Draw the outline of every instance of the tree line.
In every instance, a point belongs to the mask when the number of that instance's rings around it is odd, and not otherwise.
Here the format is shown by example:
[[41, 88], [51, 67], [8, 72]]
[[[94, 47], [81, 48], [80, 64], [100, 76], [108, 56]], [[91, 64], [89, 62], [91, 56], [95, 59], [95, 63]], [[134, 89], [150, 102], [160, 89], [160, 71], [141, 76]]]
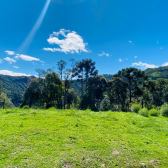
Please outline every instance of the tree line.
[[[31, 81], [28, 86], [28, 87], [23, 96], [23, 100], [21, 106], [22, 107], [26, 105], [30, 107], [39, 108], [49, 108], [54, 107], [58, 109], [66, 109], [75, 108], [83, 110], [88, 109], [95, 111], [101, 110], [104, 111], [110, 110], [115, 111], [130, 111], [131, 105], [134, 103], [139, 103], [144, 107], [151, 108], [162, 105], [166, 102], [168, 102], [168, 79], [159, 79], [155, 80], [149, 79], [145, 72], [138, 69], [132, 67], [120, 70], [117, 74], [113, 75], [112, 80], [106, 80], [104, 76], [98, 74], [98, 70], [95, 68], [96, 63], [90, 59], [84, 59], [80, 61], [75, 61], [74, 59], [70, 59], [71, 64], [71, 68], [69, 69], [66, 68], [67, 64], [64, 60], [61, 60], [56, 64], [58, 72], [53, 69], [49, 69], [46, 71], [41, 69], [37, 69], [38, 74], [38, 78], [31, 79]], [[80, 92], [76, 92], [74, 88], [78, 85], [80, 85]]]

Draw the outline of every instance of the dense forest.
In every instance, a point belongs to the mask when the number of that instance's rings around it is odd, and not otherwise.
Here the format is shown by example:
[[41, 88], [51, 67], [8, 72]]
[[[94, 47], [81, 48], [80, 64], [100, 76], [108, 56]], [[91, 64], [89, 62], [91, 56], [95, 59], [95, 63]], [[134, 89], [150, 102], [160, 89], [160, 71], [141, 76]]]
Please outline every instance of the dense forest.
[[6, 97], [11, 100], [12, 106], [10, 103], [10, 107], [14, 106], [18, 107], [19, 106], [23, 107], [23, 106], [27, 105], [31, 107], [46, 108], [54, 107], [59, 109], [64, 108], [76, 108], [84, 110], [88, 108], [92, 110], [116, 110], [129, 111], [132, 103], [140, 103], [142, 106], [150, 108], [160, 106], [166, 102], [168, 102], [168, 67], [164, 67], [149, 69], [142, 71], [132, 67], [130, 68], [123, 69], [116, 74], [112, 75], [110, 74], [98, 75], [98, 71], [96, 68], [96, 63], [89, 59], [82, 60], [77, 62], [76, 63], [74, 59], [70, 59], [71, 64], [71, 68], [67, 70], [67, 62], [61, 60], [56, 64], [58, 72], [50, 68], [46, 71], [41, 69], [36, 70], [38, 74], [38, 78], [34, 77], [14, 77], [10, 76], [0, 75], [0, 80], [2, 84], [2, 90]]

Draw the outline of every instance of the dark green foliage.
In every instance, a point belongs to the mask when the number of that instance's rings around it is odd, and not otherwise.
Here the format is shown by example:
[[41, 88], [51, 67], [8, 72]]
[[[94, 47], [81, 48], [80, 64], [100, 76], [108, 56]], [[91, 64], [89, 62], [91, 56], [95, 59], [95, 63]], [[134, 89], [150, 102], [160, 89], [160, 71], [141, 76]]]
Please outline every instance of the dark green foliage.
[[138, 113], [141, 109], [142, 108], [140, 104], [133, 104], [131, 108], [131, 112], [133, 112]]
[[101, 101], [99, 110], [102, 111], [109, 111], [111, 109], [110, 100], [108, 96], [107, 96]]
[[127, 105], [126, 101], [128, 92], [127, 89], [128, 85], [125, 81], [118, 77], [113, 77], [111, 81], [110, 79], [107, 84], [107, 93], [110, 101], [111, 107], [112, 105], [114, 106], [118, 106], [114, 108], [118, 110], [119, 111], [126, 111], [126, 105]]
[[94, 62], [90, 59], [83, 59], [82, 61], [76, 62], [76, 64], [73, 69], [72, 72], [73, 73], [72, 78], [77, 77], [78, 77], [78, 81], [82, 82], [81, 83], [81, 97], [83, 97], [84, 89], [84, 84], [86, 85], [86, 89], [87, 87], [88, 81], [90, 77], [93, 77], [97, 75], [98, 74], [98, 70], [96, 70], [95, 63], [96, 62]]

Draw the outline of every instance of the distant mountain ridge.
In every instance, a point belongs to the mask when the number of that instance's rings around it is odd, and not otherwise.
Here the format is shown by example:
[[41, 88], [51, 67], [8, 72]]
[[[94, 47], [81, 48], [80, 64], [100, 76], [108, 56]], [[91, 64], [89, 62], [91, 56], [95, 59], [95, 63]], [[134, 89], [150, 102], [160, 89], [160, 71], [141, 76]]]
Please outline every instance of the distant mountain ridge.
[[[34, 76], [30, 77], [22, 76], [14, 76], [0, 75], [0, 82], [2, 82], [3, 91], [7, 94], [8, 98], [11, 98], [12, 103], [17, 107], [21, 104], [22, 100], [22, 95], [23, 97], [24, 92], [27, 88], [27, 84], [29, 83], [30, 79], [30, 78], [34, 78]], [[168, 66], [164, 67], [162, 67], [151, 69], [149, 69], [145, 70], [146, 75], [148, 75], [148, 77], [154, 80], [161, 78], [168, 79]], [[78, 83], [77, 81], [73, 83], [71, 87], [75, 89], [78, 92], [76, 93], [80, 93], [80, 83]], [[108, 80], [109, 80], [114, 76], [111, 74], [103, 74], [104, 77]]]

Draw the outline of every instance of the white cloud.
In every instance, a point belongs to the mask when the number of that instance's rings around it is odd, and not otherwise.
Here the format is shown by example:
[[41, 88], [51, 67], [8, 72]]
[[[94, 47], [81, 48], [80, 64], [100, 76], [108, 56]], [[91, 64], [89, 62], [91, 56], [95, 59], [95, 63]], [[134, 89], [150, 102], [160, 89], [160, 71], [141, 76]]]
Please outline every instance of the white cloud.
[[164, 67], [165, 66], [168, 66], [168, 62], [165, 63], [161, 65]]
[[119, 59], [119, 62], [122, 62], [122, 59]]
[[134, 58], [137, 58], [137, 56], [134, 56]]
[[128, 58], [125, 59], [128, 60]]
[[16, 62], [17, 61], [11, 58], [7, 57], [3, 59], [7, 61], [11, 64]]
[[0, 59], [0, 63], [4, 62], [2, 61], [4, 60]]
[[13, 67], [17, 69], [20, 67], [14, 66]]
[[132, 41], [129, 41], [127, 42], [132, 43]]
[[109, 53], [102, 52], [102, 54], [98, 54], [99, 57], [105, 56], [104, 55], [108, 57], [111, 56]]
[[6, 50], [5, 52], [9, 55], [14, 55], [16, 53], [13, 51]]
[[15, 56], [15, 59], [19, 59], [19, 58], [26, 61], [40, 61], [40, 59], [38, 58], [33, 57], [21, 54], [22, 55], [18, 54]]
[[6, 70], [0, 70], [0, 74], [4, 75], [15, 76], [30, 76], [32, 75], [28, 75], [24, 73], [17, 73], [12, 71]]
[[158, 68], [158, 66], [151, 64], [143, 63], [140, 61], [141, 62], [137, 63], [136, 62], [131, 65], [134, 66], [142, 66], [140, 67], [144, 69], [151, 68]]
[[[51, 34], [48, 40], [47, 40], [49, 44], [55, 44], [59, 46], [59, 48], [44, 48], [42, 49], [46, 51], [57, 52], [55, 51], [63, 52], [67, 54], [68, 53], [73, 53], [71, 54], [77, 53], [79, 54], [81, 52], [89, 52], [86, 48], [87, 43], [85, 43], [83, 42], [83, 38], [74, 31], [64, 30], [66, 29], [60, 29], [60, 31], [58, 32], [53, 32], [53, 34]], [[63, 39], [59, 40], [59, 35], [61, 35], [65, 38]]]

